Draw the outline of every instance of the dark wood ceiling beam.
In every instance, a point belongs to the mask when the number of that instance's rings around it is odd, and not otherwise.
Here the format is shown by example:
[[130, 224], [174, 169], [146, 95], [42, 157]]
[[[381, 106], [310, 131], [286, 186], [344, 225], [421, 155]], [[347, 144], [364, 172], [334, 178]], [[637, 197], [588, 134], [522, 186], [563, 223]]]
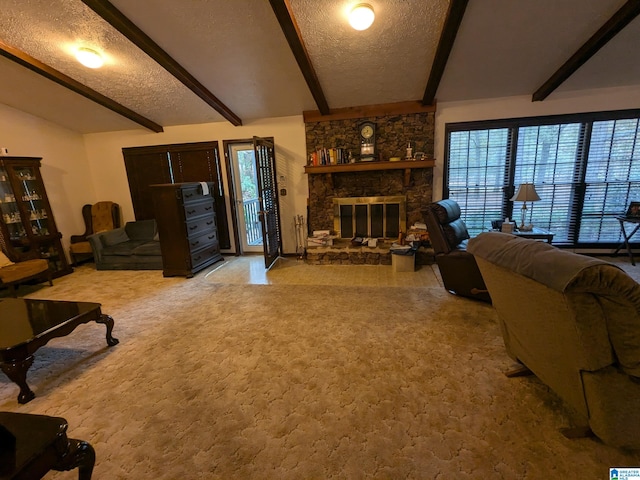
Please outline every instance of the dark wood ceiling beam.
[[293, 16], [288, 0], [269, 0], [272, 8], [286, 38], [319, 110], [324, 115], [329, 114], [330, 109], [303, 41], [297, 24]]
[[640, 14], [640, 0], [629, 0], [590, 38], [532, 95], [532, 101], [542, 101], [574, 73], [626, 26]]
[[425, 91], [422, 102], [425, 105], [430, 105], [434, 103], [436, 93], [440, 83], [451, 51], [467, 6], [469, 0], [451, 0], [441, 34]]
[[215, 96], [190, 73], [183, 67], [107, 0], [82, 0], [82, 2], [90, 8], [154, 60], [199, 97], [212, 107], [235, 126], [242, 126], [242, 120]]
[[313, 123], [326, 121], [389, 116], [415, 114], [418, 113], [428, 113], [436, 111], [436, 104], [424, 105], [418, 100], [384, 104], [359, 106], [331, 109], [329, 114], [322, 114], [318, 111], [303, 111], [303, 119], [305, 123]]
[[163, 132], [163, 127], [149, 119], [135, 112], [79, 82], [23, 52], [13, 47], [0, 42], [0, 55], [1, 55], [60, 85], [81, 95], [113, 111], [118, 114], [135, 122], [157, 133]]

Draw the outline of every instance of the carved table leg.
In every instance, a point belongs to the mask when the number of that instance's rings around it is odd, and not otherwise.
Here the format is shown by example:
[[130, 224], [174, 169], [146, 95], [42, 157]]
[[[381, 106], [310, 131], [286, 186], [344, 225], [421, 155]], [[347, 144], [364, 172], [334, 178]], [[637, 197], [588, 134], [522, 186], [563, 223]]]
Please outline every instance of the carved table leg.
[[114, 327], [114, 319], [110, 316], [105, 314], [101, 314], [99, 319], [96, 320], [97, 323], [105, 324], [107, 329], [106, 336], [106, 341], [109, 346], [116, 346], [120, 341], [112, 336], [112, 331]]
[[86, 441], [72, 439], [68, 439], [68, 446], [65, 453], [60, 456], [58, 463], [52, 469], [59, 471], [66, 471], [71, 470], [77, 467], [79, 469], [78, 480], [90, 480], [95, 462], [95, 452], [92, 446]]
[[20, 388], [20, 392], [18, 396], [18, 402], [21, 404], [25, 404], [35, 398], [35, 394], [32, 392], [27, 384], [26, 379], [27, 372], [34, 360], [33, 356], [30, 356], [23, 360], [18, 360], [10, 362], [4, 362], [0, 364], [0, 367], [4, 373], [8, 376], [10, 380], [17, 384]]

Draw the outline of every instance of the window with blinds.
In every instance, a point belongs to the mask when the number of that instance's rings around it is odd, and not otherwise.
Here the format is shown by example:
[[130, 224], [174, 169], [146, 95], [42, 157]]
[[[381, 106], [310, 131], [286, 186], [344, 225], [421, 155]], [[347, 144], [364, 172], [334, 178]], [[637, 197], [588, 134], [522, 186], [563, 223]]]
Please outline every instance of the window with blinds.
[[574, 115], [446, 125], [444, 197], [454, 199], [460, 204], [463, 217], [472, 236], [491, 228], [491, 221], [511, 217], [517, 224], [521, 222], [522, 203], [509, 201], [521, 183], [533, 183], [540, 198], [538, 202], [528, 202], [525, 222], [555, 232], [554, 243], [570, 246], [602, 246], [621, 243], [622, 237], [616, 216], [623, 215], [631, 201], [640, 201], [640, 110]]
[[619, 224], [615, 217], [624, 213], [630, 202], [640, 200], [640, 142], [638, 118], [593, 122], [585, 180], [585, 192], [579, 234], [579, 242], [617, 242], [621, 241]]
[[464, 219], [470, 232], [480, 232], [493, 220], [504, 218], [503, 213], [505, 208], [504, 189], [508, 181], [507, 175], [508, 167], [507, 159], [511, 143], [509, 130], [505, 128], [452, 132], [449, 137], [448, 188], [449, 197], [457, 201], [464, 213]]
[[[526, 224], [533, 223], [537, 226], [555, 232], [554, 241], [558, 243], [569, 243], [575, 216], [573, 199], [579, 183], [579, 164], [578, 160], [582, 136], [582, 124], [573, 123], [523, 127], [518, 129], [518, 142], [515, 154], [515, 173], [511, 184], [515, 187], [523, 183], [533, 183], [540, 198], [538, 202], [528, 202]], [[513, 218], [520, 224], [522, 202], [514, 202]]]

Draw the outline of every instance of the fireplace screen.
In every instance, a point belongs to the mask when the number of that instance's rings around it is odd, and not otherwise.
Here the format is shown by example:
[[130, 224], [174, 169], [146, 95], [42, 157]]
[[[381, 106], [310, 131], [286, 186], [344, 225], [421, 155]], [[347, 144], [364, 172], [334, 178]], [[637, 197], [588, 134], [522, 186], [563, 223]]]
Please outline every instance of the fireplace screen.
[[406, 231], [406, 196], [383, 196], [381, 197], [355, 197], [334, 199], [334, 229], [339, 238], [367, 237], [372, 238], [397, 238], [401, 231]]

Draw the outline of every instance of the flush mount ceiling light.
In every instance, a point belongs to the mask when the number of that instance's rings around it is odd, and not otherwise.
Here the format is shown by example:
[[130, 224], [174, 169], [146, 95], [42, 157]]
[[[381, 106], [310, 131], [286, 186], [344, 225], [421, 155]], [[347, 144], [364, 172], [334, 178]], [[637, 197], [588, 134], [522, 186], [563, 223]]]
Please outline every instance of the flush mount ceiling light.
[[89, 68], [100, 68], [104, 63], [102, 56], [96, 51], [92, 49], [85, 47], [81, 47], [76, 52], [76, 57], [79, 62], [85, 66]]
[[354, 6], [349, 13], [349, 22], [352, 27], [357, 30], [365, 30], [371, 26], [374, 20], [375, 16], [374, 11], [372, 6], [366, 3], [359, 3]]

